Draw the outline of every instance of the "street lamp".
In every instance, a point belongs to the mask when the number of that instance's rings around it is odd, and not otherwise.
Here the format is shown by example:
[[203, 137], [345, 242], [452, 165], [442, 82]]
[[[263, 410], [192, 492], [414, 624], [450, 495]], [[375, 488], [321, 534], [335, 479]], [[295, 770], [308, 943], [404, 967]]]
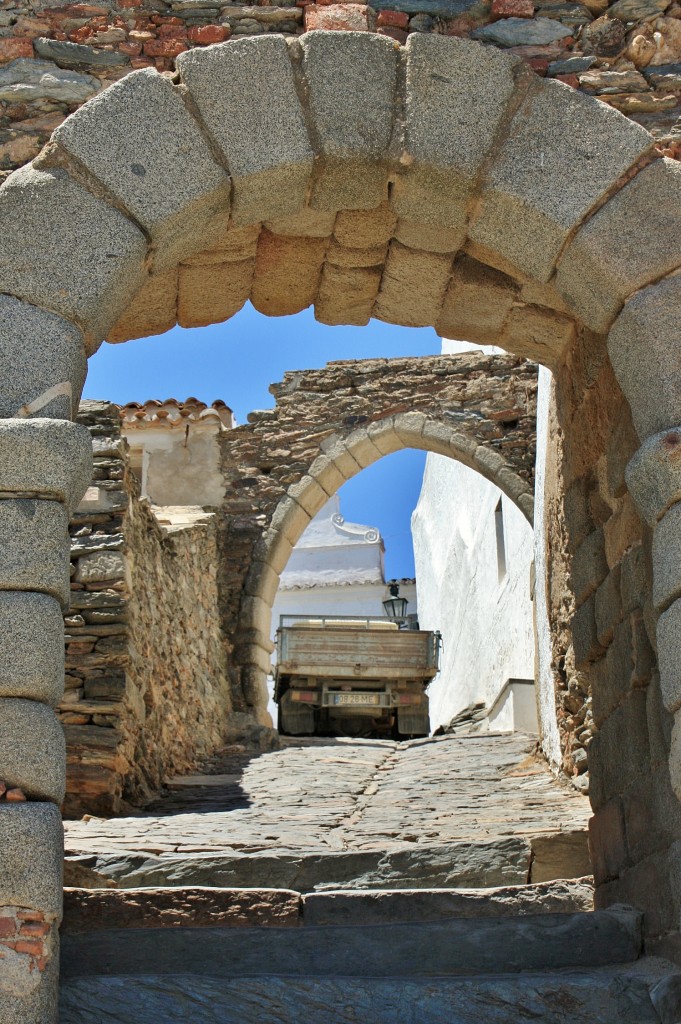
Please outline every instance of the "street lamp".
[[386, 614], [389, 619], [399, 621], [405, 619], [408, 600], [399, 596], [399, 584], [390, 584], [389, 589], [390, 597], [382, 602]]

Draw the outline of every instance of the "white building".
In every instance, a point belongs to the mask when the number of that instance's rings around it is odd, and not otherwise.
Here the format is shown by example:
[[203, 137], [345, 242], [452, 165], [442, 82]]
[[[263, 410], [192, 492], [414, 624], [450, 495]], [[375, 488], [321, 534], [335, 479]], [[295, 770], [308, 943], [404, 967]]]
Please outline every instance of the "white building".
[[[439, 629], [443, 637], [441, 671], [429, 688], [432, 729], [448, 725], [455, 716], [475, 705], [485, 705], [477, 711], [481, 729], [537, 731], [533, 613], [531, 586], [531, 570], [533, 555], [533, 531], [522, 513], [501, 491], [474, 471], [447, 457], [428, 453], [420, 497], [412, 519], [420, 624], [422, 629]], [[464, 351], [473, 347], [443, 340], [443, 353]]]

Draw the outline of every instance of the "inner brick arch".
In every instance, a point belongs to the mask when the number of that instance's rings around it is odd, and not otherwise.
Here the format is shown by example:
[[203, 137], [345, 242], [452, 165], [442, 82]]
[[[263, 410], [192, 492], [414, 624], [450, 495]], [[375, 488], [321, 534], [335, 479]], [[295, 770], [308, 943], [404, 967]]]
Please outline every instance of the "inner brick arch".
[[[66, 511], [83, 490], [89, 440], [70, 420], [84, 379], [86, 358], [101, 342], [159, 332], [178, 320], [188, 325], [227, 319], [249, 296], [258, 310], [277, 316], [314, 304], [319, 320], [363, 324], [372, 316], [404, 325], [433, 325], [444, 335], [494, 343], [555, 368], [558, 391], [588, 408], [597, 380], [618, 382], [630, 407], [638, 450], [629, 462], [625, 483], [652, 535], [653, 586], [644, 574], [638, 600], [645, 632], [658, 642], [659, 684], [653, 655], [646, 688], [613, 694], [613, 711], [603, 722], [592, 764], [600, 780], [594, 831], [603, 901], [625, 898], [646, 910], [649, 937], [675, 936], [681, 928], [678, 861], [681, 821], [668, 781], [681, 794], [680, 596], [679, 542], [681, 383], [678, 328], [681, 297], [680, 167], [656, 156], [651, 136], [615, 111], [556, 82], [537, 79], [510, 56], [453, 38], [413, 35], [404, 49], [370, 33], [311, 33], [289, 44], [280, 37], [245, 39], [181, 56], [179, 84], [148, 71], [130, 75], [90, 102], [61, 126], [34, 165], [12, 174], [0, 191], [0, 350], [2, 615], [7, 639], [1, 684], [0, 775], [26, 788], [28, 804], [0, 808], [5, 883], [0, 904], [34, 909], [53, 923], [60, 913], [58, 804], [63, 790], [63, 755], [52, 707], [59, 698], [61, 646], [56, 613], [68, 599]], [[27, 967], [14, 992], [0, 997], [3, 1019], [54, 1020], [55, 959], [50, 950], [44, 974]], [[598, 618], [609, 597], [587, 581], [574, 622], [585, 642], [584, 657], [596, 667], [620, 624]], [[620, 450], [617, 420], [596, 410], [593, 421], [604, 444], [597, 476], [616, 503], [626, 498]], [[580, 540], [581, 563], [605, 535], [601, 505], [596, 527]], [[20, 637], [11, 628], [18, 615], [29, 625]], [[568, 445], [578, 434], [578, 416], [565, 432]]]

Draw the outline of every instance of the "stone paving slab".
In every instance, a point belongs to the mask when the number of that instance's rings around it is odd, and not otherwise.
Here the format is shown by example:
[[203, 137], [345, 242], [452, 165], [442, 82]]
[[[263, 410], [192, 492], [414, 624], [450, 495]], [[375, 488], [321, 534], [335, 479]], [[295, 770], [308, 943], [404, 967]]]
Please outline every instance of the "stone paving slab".
[[[588, 799], [556, 782], [544, 763], [533, 756], [533, 739], [519, 735], [488, 734], [482, 737], [446, 737], [400, 744], [389, 741], [303, 742], [247, 760], [239, 766], [214, 760], [211, 769], [213, 775], [239, 776], [237, 781], [225, 779], [224, 785], [180, 786], [175, 779], [173, 792], [139, 816], [106, 820], [93, 818], [65, 823], [67, 856], [132, 857], [138, 865], [152, 858], [264, 855], [297, 859], [334, 853], [381, 855], [407, 849], [417, 853], [458, 843], [472, 845], [515, 841], [527, 847], [533, 837], [570, 833], [585, 837], [590, 810]], [[528, 880], [519, 878], [502, 878], [493, 885]], [[588, 866], [572, 874], [588, 874]], [[158, 880], [147, 884], [171, 884]]]
[[641, 915], [628, 907], [585, 913], [498, 917], [352, 926], [261, 928], [202, 927], [135, 929], [134, 940], [126, 929], [104, 929], [61, 936], [62, 978], [123, 975], [130, 976], [188, 973], [196, 976], [253, 977], [269, 974], [292, 977], [396, 978], [412, 975], [430, 977], [594, 967], [633, 962], [640, 956], [642, 940]]
[[355, 1024], [359, 1021], [375, 1024], [508, 1024], [534, 1020], [547, 1024], [660, 1024], [660, 1018], [650, 996], [674, 971], [663, 961], [643, 960], [632, 965], [577, 971], [448, 979], [391, 978], [387, 979], [297, 979], [273, 977], [239, 979], [193, 978], [186, 975], [145, 977], [79, 978], [62, 984], [60, 1024], [123, 1024], [134, 1020], [136, 1024], [224, 1024], [228, 1021], [263, 1024], [303, 1021], [307, 1024]]
[[231, 928], [258, 927], [347, 926], [434, 921], [457, 919], [585, 912], [593, 910], [593, 882], [586, 879], [484, 889], [345, 890], [308, 894], [282, 889], [230, 889], [198, 887], [103, 889], [65, 888], [62, 934], [88, 933], [95, 930], [227, 926]]

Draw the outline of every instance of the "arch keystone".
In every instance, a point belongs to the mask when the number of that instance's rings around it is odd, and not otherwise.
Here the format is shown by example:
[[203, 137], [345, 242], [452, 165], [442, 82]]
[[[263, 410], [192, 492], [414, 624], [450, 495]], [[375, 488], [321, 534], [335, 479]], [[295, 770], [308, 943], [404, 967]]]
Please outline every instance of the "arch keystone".
[[506, 136], [487, 174], [477, 213], [468, 234], [478, 246], [500, 256], [519, 271], [542, 282], [548, 281], [559, 253], [569, 234], [628, 169], [652, 147], [652, 138], [645, 130], [612, 108], [557, 81], [535, 79], [527, 96], [507, 126]]
[[493, 142], [515, 88], [514, 69], [520, 62], [494, 49], [458, 38], [412, 33], [406, 43], [406, 117], [404, 129], [404, 169], [392, 188], [391, 203], [400, 218], [455, 230], [456, 249], [464, 242], [467, 205], [480, 170]]
[[[0, 189], [0, 222], [2, 226], [2, 245], [0, 249], [0, 290], [74, 321], [84, 330], [89, 350], [93, 351], [145, 281], [146, 241], [141, 231], [129, 220], [76, 183], [60, 168], [39, 172], [29, 165], [13, 173]], [[45, 234], [45, 225], [50, 225], [49, 236]]]
[[575, 312], [588, 327], [600, 332], [606, 332], [627, 297], [636, 291], [681, 266], [681, 163], [666, 158], [656, 160], [637, 174], [622, 190], [615, 195], [580, 229], [562, 257], [557, 273], [556, 286]]
[[421, 412], [413, 411], [414, 412], [402, 413], [395, 415], [394, 420], [394, 429], [404, 446], [419, 448], [423, 448], [422, 434], [427, 422], [427, 416]]
[[346, 210], [378, 207], [385, 198], [387, 179], [387, 157], [391, 143], [397, 74], [397, 49], [391, 39], [371, 33], [356, 32], [313, 31], [302, 36], [298, 42], [302, 52], [302, 69], [309, 93], [309, 108], [320, 159], [313, 178], [311, 205], [321, 210]]
[[172, 266], [183, 256], [206, 247], [212, 236], [218, 240], [226, 228], [229, 216], [230, 182], [223, 169], [216, 163], [196, 121], [190, 115], [179, 90], [155, 70], [147, 68], [133, 72], [84, 105], [57, 128], [52, 139], [90, 171], [149, 233], [155, 248], [155, 265], [160, 268]]
[[207, 127], [225, 159], [233, 184], [233, 219], [237, 225], [289, 216], [304, 206], [314, 155], [308, 137], [301, 105], [296, 88], [287, 44], [284, 37], [274, 35], [267, 38], [246, 38], [205, 48], [195, 48], [179, 55], [177, 65], [182, 80], [189, 90]]

